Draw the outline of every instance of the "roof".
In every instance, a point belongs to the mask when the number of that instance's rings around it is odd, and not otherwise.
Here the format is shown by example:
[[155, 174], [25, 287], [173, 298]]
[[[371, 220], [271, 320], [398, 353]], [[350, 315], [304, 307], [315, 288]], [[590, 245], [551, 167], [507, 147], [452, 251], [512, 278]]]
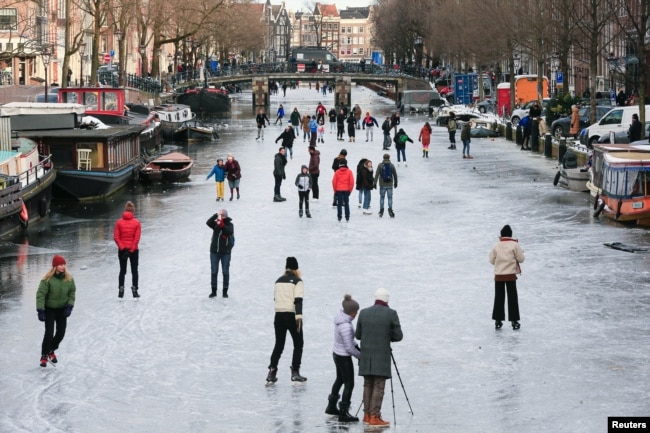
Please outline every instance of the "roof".
[[20, 132], [20, 136], [33, 138], [36, 137], [61, 138], [69, 138], [78, 139], [91, 138], [98, 139], [120, 137], [132, 135], [140, 135], [138, 134], [147, 127], [140, 125], [126, 125], [122, 126], [111, 126], [111, 128], [103, 129], [94, 129], [90, 130], [86, 129], [73, 129], [51, 130], [23, 131]]
[[18, 102], [11, 102], [0, 106], [0, 116], [6, 116], [29, 115], [44, 115], [67, 114], [72, 114], [72, 113], [80, 115], [86, 111], [86, 107], [80, 104], [62, 103], [40, 103]]
[[370, 7], [348, 7], [348, 8], [340, 11], [340, 15], [341, 19], [367, 19], [370, 14]]
[[314, 9], [314, 15], [320, 15], [325, 16], [338, 17], [339, 13], [335, 4], [326, 4], [316, 3], [316, 5]]

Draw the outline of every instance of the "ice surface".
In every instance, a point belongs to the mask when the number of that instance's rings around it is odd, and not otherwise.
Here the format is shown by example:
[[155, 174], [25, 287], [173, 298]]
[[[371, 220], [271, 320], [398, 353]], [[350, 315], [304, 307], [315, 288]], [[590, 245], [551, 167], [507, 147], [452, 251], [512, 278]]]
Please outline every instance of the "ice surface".
[[[353, 192], [351, 222], [338, 224], [331, 202], [331, 161], [345, 146], [351, 168], [363, 157], [381, 161], [381, 131], [376, 127], [374, 141], [366, 143], [364, 131], [357, 131], [357, 143], [337, 142], [329, 130], [321, 150], [321, 200], [311, 203], [312, 220], [298, 217], [294, 178], [309, 158], [301, 136], [296, 142], [281, 191], [288, 201], [274, 204], [272, 168], [281, 126], [267, 127], [264, 141], [257, 141], [249, 94], [243, 95], [218, 143], [186, 146], [182, 149], [196, 160], [190, 182], [166, 187], [134, 187], [103, 204], [78, 205], [56, 211], [46, 223], [30, 228], [29, 238], [14, 238], [0, 242], [0, 407], [0, 432], [145, 433], [176, 432], [317, 432], [364, 431], [361, 423], [343, 426], [323, 413], [335, 374], [331, 354], [334, 316], [345, 293], [351, 293], [363, 307], [371, 305], [375, 289], [386, 286], [403, 325], [404, 340], [392, 346], [404, 389], [396, 374], [386, 389], [382, 413], [397, 432], [605, 432], [607, 416], [647, 416], [650, 400], [648, 393], [648, 253], [626, 253], [603, 247], [604, 241], [646, 246], [650, 243], [647, 231], [593, 219], [588, 195], [552, 187], [556, 162], [522, 151], [506, 140], [472, 139], [472, 160], [462, 160], [459, 136], [457, 151], [448, 150], [447, 131], [435, 125], [429, 160], [422, 158], [417, 136], [426, 117], [405, 114], [401, 125], [416, 142], [407, 146], [408, 167], [398, 166], [399, 184], [394, 197], [395, 219], [377, 217], [378, 195], [373, 192], [371, 216], [362, 215]], [[291, 343], [288, 338], [275, 387], [263, 386], [273, 342], [273, 285], [289, 255], [298, 258], [305, 282], [303, 374], [309, 382], [292, 387], [289, 370]], [[77, 301], [56, 367], [38, 367], [43, 328], [35, 313], [35, 290], [54, 253], [64, 254], [78, 287]], [[518, 286], [523, 328], [495, 331], [491, 317], [493, 285], [488, 253], [504, 224], [510, 224], [527, 257]], [[117, 255], [111, 232], [126, 200], [134, 200], [143, 228], [140, 257], [140, 300], [117, 299]], [[209, 230], [204, 221], [219, 208], [226, 208], [234, 221], [237, 241], [232, 257], [230, 298], [209, 299]], [[215, 182], [203, 180], [218, 157], [223, 157], [232, 152], [242, 165], [241, 200], [215, 204]], [[273, 97], [269, 117], [273, 123], [278, 103], [312, 114], [321, 99], [329, 110], [334, 98], [304, 89]], [[392, 109], [390, 102], [363, 88], [354, 88], [351, 98], [382, 121]], [[357, 378], [351, 409], [359, 408], [363, 379]], [[409, 413], [405, 390], [415, 414]]]

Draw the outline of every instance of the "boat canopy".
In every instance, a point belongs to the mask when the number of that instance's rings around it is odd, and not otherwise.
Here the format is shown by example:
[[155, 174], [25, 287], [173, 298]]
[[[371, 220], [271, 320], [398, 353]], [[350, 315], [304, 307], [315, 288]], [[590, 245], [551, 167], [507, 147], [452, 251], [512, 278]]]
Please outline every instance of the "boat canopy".
[[19, 102], [12, 102], [0, 106], [0, 116], [36, 115], [68, 114], [72, 113], [80, 115], [85, 112], [85, 107], [79, 104], [63, 103], [41, 103]]
[[612, 198], [628, 198], [650, 196], [650, 153], [644, 152], [616, 152], [605, 154], [604, 160], [603, 181], [603, 192]]

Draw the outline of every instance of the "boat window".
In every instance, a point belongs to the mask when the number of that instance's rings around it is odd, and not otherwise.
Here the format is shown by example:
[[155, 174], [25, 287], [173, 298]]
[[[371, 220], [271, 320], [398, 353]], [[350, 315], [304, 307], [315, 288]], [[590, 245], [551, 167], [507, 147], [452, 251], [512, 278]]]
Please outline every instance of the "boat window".
[[88, 92], [84, 93], [84, 106], [85, 104], [87, 110], [96, 111], [98, 110], [98, 95], [95, 93], [91, 92]]
[[104, 105], [103, 110], [108, 111], [114, 111], [118, 109], [117, 100], [117, 94], [112, 92], [103, 92], [103, 101], [102, 101]]
[[613, 110], [608, 114], [601, 119], [600, 124], [601, 125], [615, 124], [619, 124], [622, 122], [623, 112], [622, 110]]

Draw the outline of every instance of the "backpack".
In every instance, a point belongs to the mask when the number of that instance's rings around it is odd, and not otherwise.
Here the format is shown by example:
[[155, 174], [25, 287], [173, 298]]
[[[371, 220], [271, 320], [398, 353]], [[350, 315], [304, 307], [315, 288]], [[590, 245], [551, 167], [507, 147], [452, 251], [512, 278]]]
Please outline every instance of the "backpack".
[[391, 167], [390, 163], [383, 163], [382, 167], [381, 174], [382, 181], [387, 182], [392, 182], [393, 178], [392, 168]]
[[405, 134], [403, 134], [399, 136], [399, 140], [401, 144], [405, 144], [408, 140], [409, 137]]

